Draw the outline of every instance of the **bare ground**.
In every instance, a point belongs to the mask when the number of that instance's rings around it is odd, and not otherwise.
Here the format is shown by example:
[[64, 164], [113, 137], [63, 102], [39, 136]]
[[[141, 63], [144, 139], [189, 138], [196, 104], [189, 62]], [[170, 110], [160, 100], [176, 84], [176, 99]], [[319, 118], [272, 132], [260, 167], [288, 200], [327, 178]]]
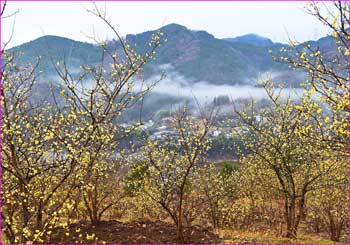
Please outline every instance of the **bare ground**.
[[[157, 221], [155, 222], [144, 220], [140, 221], [136, 221], [125, 223], [117, 221], [102, 221], [98, 226], [93, 226], [86, 222], [83, 222], [71, 225], [69, 233], [60, 229], [55, 231], [50, 243], [100, 243], [104, 242], [108, 244], [113, 243], [122, 243], [126, 244], [137, 243], [157, 244], [162, 243], [178, 243], [176, 236], [176, 230], [173, 224]], [[220, 241], [219, 237], [205, 228], [195, 226], [185, 230], [186, 243], [219, 243]], [[97, 238], [97, 240], [90, 237], [93, 232]]]

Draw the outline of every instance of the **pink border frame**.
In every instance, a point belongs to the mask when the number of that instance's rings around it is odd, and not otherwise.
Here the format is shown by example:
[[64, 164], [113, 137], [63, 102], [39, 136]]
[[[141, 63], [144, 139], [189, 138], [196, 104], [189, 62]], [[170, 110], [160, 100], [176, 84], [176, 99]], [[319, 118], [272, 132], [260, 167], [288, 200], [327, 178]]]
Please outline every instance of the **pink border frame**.
[[[244, 0], [188, 0], [190, 1], [184, 0], [93, 0], [96, 2], [103, 2], [114, 1], [127, 2], [132, 1], [139, 2], [137, 1], [148, 2], [243, 2]], [[2, 137], [3, 133], [2, 126], [2, 117], [3, 119], [2, 110], [2, 105], [0, 99], [0, 166], [1, 164], [0, 171], [0, 211], [2, 214]], [[349, 214], [350, 210], [350, 165], [349, 165], [347, 170], [348, 178], [348, 211], [347, 228], [350, 229], [350, 218]], [[34, 0], [33, 1], [27, 0], [6, 0], [9, 2], [68, 2], [72, 2], [72, 0]], [[252, 2], [308, 2], [305, 0], [246, 0]], [[349, 101], [350, 99], [350, 56], [348, 56], [347, 67], [348, 65], [348, 79]], [[0, 244], [2, 244], [2, 216], [0, 216]], [[3, 89], [3, 85], [2, 78], [0, 78], [0, 95], [2, 98]], [[0, 74], [2, 74], [2, 55], [0, 61]], [[350, 152], [350, 136], [348, 139], [348, 152]], [[348, 131], [350, 131], [350, 114], [348, 120]], [[350, 242], [350, 231], [347, 230], [347, 237]], [[0, 34], [0, 51], [2, 50], [1, 33]], [[83, 1], [89, 2], [89, 0], [73, 0], [74, 2]], [[321, 0], [324, 2], [333, 2], [333, 0]], [[2, 6], [3, 0], [0, 0], [0, 10]], [[1, 30], [1, 18], [0, 20], [0, 32]], [[86, 245], [97, 245], [95, 244], [83, 244]], [[276, 245], [287, 245], [285, 244], [273, 244]], [[75, 244], [64, 244], [67, 245], [77, 245]], [[350, 0], [340, 0], [345, 2]], [[348, 44], [350, 47], [350, 39]], [[350, 111], [350, 107], [349, 105], [348, 111]], [[203, 245], [210, 245], [208, 244], [200, 244]], [[247, 244], [250, 245], [257, 245], [255, 244]], [[132, 245], [130, 244], [123, 244], [126, 245]], [[224, 245], [230, 245], [228, 244], [221, 244]], [[350, 157], [349, 159], [348, 159], [350, 164]], [[112, 245], [110, 244], [104, 244], [107, 245]], [[319, 245], [324, 245], [322, 244], [316, 244]], [[51, 245], [50, 243], [46, 245]]]

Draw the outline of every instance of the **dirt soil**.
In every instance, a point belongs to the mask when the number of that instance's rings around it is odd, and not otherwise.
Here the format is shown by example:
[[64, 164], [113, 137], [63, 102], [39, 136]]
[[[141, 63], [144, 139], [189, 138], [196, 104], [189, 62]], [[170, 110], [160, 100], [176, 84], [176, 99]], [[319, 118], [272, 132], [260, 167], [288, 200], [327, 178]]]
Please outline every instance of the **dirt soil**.
[[[97, 243], [105, 243], [109, 244], [114, 243], [121, 243], [128, 244], [135, 243], [142, 244], [178, 243], [176, 236], [176, 229], [173, 224], [157, 221], [155, 222], [143, 220], [141, 221], [135, 221], [127, 223], [123, 223], [118, 221], [102, 221], [98, 226], [93, 226], [86, 222], [83, 222], [72, 225], [71, 224], [69, 233], [65, 232], [61, 229], [55, 230], [54, 235], [49, 243], [90, 243], [88, 244]], [[206, 229], [197, 226], [185, 230], [186, 243], [219, 243], [220, 241], [218, 236]], [[97, 240], [90, 238], [93, 232], [98, 239]]]

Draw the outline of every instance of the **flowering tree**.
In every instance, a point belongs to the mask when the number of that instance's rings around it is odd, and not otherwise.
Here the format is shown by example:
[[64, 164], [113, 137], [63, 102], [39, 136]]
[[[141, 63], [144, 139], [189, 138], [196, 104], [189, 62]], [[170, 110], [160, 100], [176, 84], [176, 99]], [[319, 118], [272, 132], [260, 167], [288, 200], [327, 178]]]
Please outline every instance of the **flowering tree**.
[[[38, 73], [37, 69], [40, 59], [35, 65], [19, 66], [14, 63], [14, 55], [2, 49], [3, 64], [2, 69], [2, 79], [4, 86], [2, 93], [3, 115], [3, 194], [4, 198], [2, 215], [6, 237], [11, 243], [42, 242], [49, 240], [53, 230], [58, 225], [66, 229], [69, 224], [70, 211], [82, 202], [92, 223], [97, 224], [101, 219], [103, 214], [121, 198], [117, 187], [120, 182], [118, 171], [121, 167], [122, 161], [116, 157], [118, 142], [124, 133], [115, 123], [116, 118], [120, 117], [124, 111], [143, 97], [157, 82], [148, 84], [137, 78], [142, 68], [153, 56], [155, 48], [160, 45], [161, 32], [155, 33], [149, 43], [148, 48], [142, 55], [137, 53], [122, 39], [103, 13], [96, 7], [92, 13], [107, 24], [118, 38], [122, 53], [118, 54], [110, 50], [102, 43], [101, 63], [94, 67], [83, 67], [79, 77], [72, 76], [65, 64], [55, 66], [58, 76], [64, 84], [58, 96], [55, 87], [51, 88], [52, 99], [48, 101], [34, 101], [32, 96]], [[92, 88], [86, 88], [85, 83], [87, 78], [94, 80]], [[104, 66], [109, 61], [109, 70]], [[142, 88], [135, 89], [136, 85]]]
[[215, 121], [215, 115], [213, 111], [208, 114], [202, 114], [201, 118], [196, 120], [189, 116], [185, 106], [184, 110], [179, 110], [173, 120], [173, 126], [175, 135], [161, 141], [154, 141], [150, 140], [143, 148], [141, 154], [135, 162], [135, 169], [132, 171], [138, 171], [140, 174], [134, 174], [135, 178], [130, 179], [129, 185], [136, 185], [141, 188], [141, 193], [147, 196], [154, 202], [158, 204], [171, 218], [177, 228], [178, 241], [185, 244], [184, 227], [184, 216], [187, 199], [192, 188], [193, 173], [200, 163], [203, 156], [208, 149], [208, 140], [206, 136], [213, 125]]

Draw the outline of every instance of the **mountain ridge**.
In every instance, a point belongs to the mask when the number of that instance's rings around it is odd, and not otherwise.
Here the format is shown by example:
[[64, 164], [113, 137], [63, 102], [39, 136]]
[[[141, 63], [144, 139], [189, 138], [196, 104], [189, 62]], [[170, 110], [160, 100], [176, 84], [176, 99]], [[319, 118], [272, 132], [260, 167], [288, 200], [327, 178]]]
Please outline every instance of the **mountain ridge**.
[[[279, 43], [274, 43], [271, 39], [254, 34], [250, 34], [229, 38], [220, 39], [204, 30], [191, 30], [186, 27], [175, 23], [171, 23], [158, 29], [164, 33], [164, 36], [168, 41], [160, 46], [156, 52], [156, 59], [151, 61], [147, 66], [145, 70], [145, 76], [150, 77], [157, 73], [162, 65], [167, 65], [171, 67], [171, 71], [187, 78], [194, 83], [203, 81], [213, 84], [253, 84], [255, 79], [268, 72], [279, 73], [280, 80], [285, 79], [284, 83], [297, 85], [303, 77], [298, 73], [292, 71], [285, 65], [274, 61], [269, 53], [270, 49], [277, 52], [282, 47], [288, 47], [288, 45]], [[77, 41], [64, 37], [50, 35], [43, 36], [10, 49], [11, 52], [16, 52], [23, 53], [20, 60], [24, 63], [33, 62], [37, 56], [43, 57], [41, 68], [43, 71], [44, 75], [48, 75], [54, 71], [51, 63], [64, 59], [68, 60], [69, 67], [77, 68], [81, 65], [94, 64], [100, 62], [102, 50], [98, 45], [85, 42]], [[127, 42], [141, 50], [149, 40], [154, 31], [146, 31], [138, 34], [127, 34], [125, 37]], [[315, 41], [309, 42], [319, 42], [326, 47], [331, 43], [328, 36]], [[108, 40], [109, 46], [117, 45], [115, 40]]]

